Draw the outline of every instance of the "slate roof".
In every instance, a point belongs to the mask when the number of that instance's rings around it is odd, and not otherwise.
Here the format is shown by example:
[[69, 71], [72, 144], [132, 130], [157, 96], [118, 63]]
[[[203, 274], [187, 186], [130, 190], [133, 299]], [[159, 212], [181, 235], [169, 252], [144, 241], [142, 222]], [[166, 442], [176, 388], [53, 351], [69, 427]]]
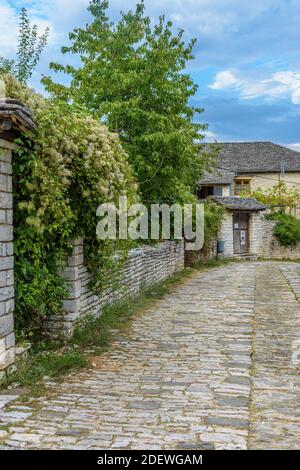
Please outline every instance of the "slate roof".
[[213, 174], [208, 172], [205, 172], [202, 179], [197, 183], [200, 184], [213, 184], [211, 183], [220, 184], [227, 184], [229, 185], [234, 178], [235, 174], [235, 172], [227, 170], [221, 170], [217, 169]]
[[253, 198], [242, 198], [238, 196], [230, 196], [226, 197], [218, 196], [210, 196], [209, 198], [218, 204], [223, 205], [227, 209], [236, 210], [255, 211], [259, 211], [267, 209], [267, 206], [262, 204]]
[[216, 166], [219, 170], [223, 168], [240, 173], [280, 172], [280, 163], [284, 161], [285, 167], [285, 171], [291, 172], [300, 171], [300, 152], [295, 151], [285, 147], [269, 142], [235, 142], [233, 143], [222, 143], [218, 144], [221, 150], [216, 160]]
[[0, 99], [0, 130], [5, 131], [16, 130], [25, 132], [36, 128], [30, 109], [25, 106], [17, 100], [13, 99]]

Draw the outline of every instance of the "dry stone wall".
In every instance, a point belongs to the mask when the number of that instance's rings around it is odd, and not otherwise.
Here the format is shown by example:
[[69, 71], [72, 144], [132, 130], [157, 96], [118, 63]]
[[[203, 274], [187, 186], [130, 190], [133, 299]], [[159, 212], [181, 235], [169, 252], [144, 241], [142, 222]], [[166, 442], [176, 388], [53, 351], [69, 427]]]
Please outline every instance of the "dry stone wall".
[[276, 223], [275, 221], [267, 220], [263, 215], [255, 214], [253, 222], [253, 242], [255, 247], [255, 251], [258, 257], [266, 259], [276, 259], [280, 260], [284, 259], [295, 260], [300, 260], [300, 242], [296, 246], [288, 247], [281, 245], [278, 240], [273, 234], [273, 230]]
[[[282, 246], [273, 234], [273, 229], [277, 222], [265, 219], [266, 211], [263, 212], [254, 212], [250, 213], [249, 222], [249, 254], [257, 258], [270, 259], [276, 259], [281, 260], [285, 259], [292, 260], [300, 260], [300, 243], [293, 247], [289, 247]], [[230, 258], [235, 257], [233, 250], [233, 228], [232, 211], [226, 211], [224, 217], [220, 231], [219, 236], [225, 243], [224, 249], [224, 253], [218, 255], [219, 258]]]
[[167, 241], [154, 246], [147, 246], [136, 249], [130, 251], [125, 264], [120, 273], [120, 280], [117, 287], [104, 290], [99, 297], [90, 287], [90, 275], [84, 262], [83, 247], [83, 239], [79, 238], [73, 242], [73, 255], [68, 258], [65, 269], [61, 273], [68, 285], [69, 296], [64, 302], [62, 315], [53, 317], [47, 326], [52, 330], [53, 334], [62, 332], [66, 335], [71, 335], [77, 322], [86, 315], [91, 314], [98, 317], [105, 307], [129, 298], [137, 296], [144, 290], [166, 279], [184, 268], [184, 241]]
[[194, 251], [190, 250], [191, 251], [185, 251], [185, 266], [188, 267], [192, 267], [200, 263], [206, 263], [212, 260], [218, 259], [217, 258], [217, 238], [214, 238], [211, 242], [209, 248]]

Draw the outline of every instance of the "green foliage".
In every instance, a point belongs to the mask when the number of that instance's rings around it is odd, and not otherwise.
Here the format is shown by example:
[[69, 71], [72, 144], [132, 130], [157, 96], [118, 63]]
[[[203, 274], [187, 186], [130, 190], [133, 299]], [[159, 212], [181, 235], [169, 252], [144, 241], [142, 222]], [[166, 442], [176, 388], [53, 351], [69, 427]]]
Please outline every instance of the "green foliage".
[[[144, 3], [138, 4], [135, 11], [121, 14], [121, 20], [113, 25], [106, 16], [108, 1], [92, 0], [88, 8], [94, 19], [85, 29], [77, 29], [70, 34], [71, 46], [62, 49], [63, 54], [80, 54], [81, 66], [77, 69], [68, 65], [51, 64], [53, 70], [71, 75], [70, 87], [56, 84], [48, 77], [43, 80], [52, 98], [45, 99], [24, 86], [37, 63], [47, 40], [47, 30], [39, 39], [36, 27], [31, 27], [26, 11], [22, 9], [18, 61], [2, 60], [0, 68], [1, 77], [5, 80], [7, 96], [20, 100], [32, 110], [39, 127], [30, 136], [20, 138], [14, 166], [14, 193], [16, 272], [16, 320], [18, 328], [39, 329], [46, 317], [60, 312], [65, 286], [58, 273], [58, 268], [69, 253], [71, 239], [82, 235], [85, 240], [85, 260], [93, 276], [95, 289], [103, 285], [103, 278], [116, 262], [112, 255], [119, 249], [124, 253], [131, 245], [126, 241], [97, 241], [96, 236], [96, 208], [104, 202], [118, 202], [119, 195], [126, 194], [130, 205], [138, 199], [138, 181], [143, 202], [195, 202], [194, 191], [195, 182], [204, 168], [211, 164], [213, 154], [208, 147], [194, 145], [207, 126], [196, 123], [197, 114], [203, 110], [190, 106], [190, 99], [195, 95], [197, 88], [190, 76], [184, 72], [189, 61], [193, 59], [192, 52], [195, 41], [185, 44], [182, 30], [175, 34], [171, 23], [162, 16], [154, 27], [144, 12]], [[219, 209], [209, 206], [206, 216], [206, 245], [216, 232]], [[12, 73], [18, 80], [11, 78]]]
[[300, 220], [291, 215], [291, 213], [294, 207], [300, 205], [300, 191], [296, 188], [289, 189], [284, 181], [282, 181], [267, 190], [259, 189], [251, 193], [251, 197], [253, 197], [264, 204], [268, 205], [271, 210], [271, 214], [266, 218], [277, 221], [276, 225], [273, 232], [276, 237], [282, 246], [295, 246], [300, 240]]
[[39, 61], [41, 54], [47, 43], [49, 32], [48, 27], [39, 37], [38, 32], [37, 25], [31, 26], [30, 21], [28, 17], [26, 8], [22, 8], [20, 15], [20, 27], [18, 47], [17, 55], [17, 59], [13, 60], [7, 59], [0, 57], [0, 73], [9, 73], [14, 76], [21, 83], [25, 84], [31, 76]]
[[62, 48], [62, 53], [80, 55], [82, 65], [78, 68], [69, 65], [51, 64], [52, 71], [67, 73], [72, 79], [69, 87], [55, 83], [48, 77], [43, 80], [47, 90], [55, 96], [65, 100], [82, 104], [105, 122], [110, 130], [118, 133], [139, 181], [143, 202], [189, 202], [194, 189], [196, 179], [211, 158], [209, 149], [204, 147], [200, 150], [194, 143], [202, 138], [200, 134], [207, 126], [197, 123], [197, 115], [203, 110], [190, 106], [190, 100], [197, 92], [197, 86], [185, 71], [188, 62], [193, 59], [192, 51], [196, 40], [186, 45], [183, 38], [183, 31], [174, 34], [172, 23], [161, 16], [157, 25], [152, 26], [149, 16], [145, 16], [144, 3], [139, 3], [134, 11], [122, 13], [119, 23], [112, 23], [107, 16], [108, 1], [92, 0], [88, 9], [94, 19], [87, 27], [74, 30], [69, 36], [72, 45]]
[[70, 251], [70, 240], [78, 236], [85, 236], [86, 261], [94, 277], [96, 287], [100, 285], [106, 270], [114, 263], [112, 256], [117, 249], [127, 250], [128, 245], [127, 241], [98, 241], [96, 237], [96, 227], [97, 223], [96, 210], [101, 203], [110, 202], [118, 203], [119, 194], [126, 194], [130, 203], [135, 202], [137, 197], [137, 187], [125, 154], [121, 146], [117, 135], [111, 133], [96, 119], [77, 107], [51, 99], [45, 99], [19, 83], [9, 76], [4, 75], [8, 95], [12, 98], [17, 98], [32, 109], [38, 128], [30, 136], [19, 138], [19, 147], [14, 158], [14, 176], [15, 258], [16, 288], [16, 324], [19, 329], [26, 325], [31, 330], [40, 327], [43, 320], [47, 315], [59, 313], [62, 299], [65, 295], [65, 287], [58, 273], [58, 268]]
[[277, 221], [277, 223], [273, 231], [274, 234], [279, 241], [281, 245], [286, 246], [294, 246], [300, 242], [300, 220], [290, 215], [285, 214], [281, 212], [268, 216], [269, 219]]
[[67, 373], [76, 370], [78, 370], [89, 365], [87, 360], [80, 352], [70, 349], [59, 351], [44, 351], [36, 353], [31, 353], [27, 359], [25, 359], [21, 365], [19, 364], [17, 371], [10, 376], [8, 381], [2, 385], [6, 386], [10, 383], [14, 382], [24, 386], [31, 386], [38, 390], [38, 386], [44, 377], [48, 377], [52, 379], [58, 379]]
[[20, 145], [15, 156], [13, 168], [14, 227], [15, 272], [16, 288], [15, 292], [16, 300], [16, 326], [18, 331], [25, 328], [37, 334], [47, 313], [54, 314], [60, 311], [62, 298], [67, 294], [62, 278], [57, 275], [57, 266], [68, 252], [69, 242], [74, 226], [75, 219], [66, 201], [67, 191], [62, 183], [60, 165], [55, 165], [47, 158], [41, 159], [38, 147], [27, 138], [21, 138], [16, 142]]
[[251, 193], [250, 197], [252, 197], [256, 199], [264, 204], [268, 205], [271, 209], [275, 209], [282, 208], [285, 210], [292, 211], [293, 207], [300, 204], [300, 191], [296, 188], [288, 188], [285, 182], [282, 181], [272, 187], [265, 190], [259, 189]]
[[212, 241], [217, 238], [223, 218], [224, 214], [224, 208], [221, 206], [211, 201], [207, 200], [204, 204], [205, 204], [205, 235], [204, 250], [209, 251]]

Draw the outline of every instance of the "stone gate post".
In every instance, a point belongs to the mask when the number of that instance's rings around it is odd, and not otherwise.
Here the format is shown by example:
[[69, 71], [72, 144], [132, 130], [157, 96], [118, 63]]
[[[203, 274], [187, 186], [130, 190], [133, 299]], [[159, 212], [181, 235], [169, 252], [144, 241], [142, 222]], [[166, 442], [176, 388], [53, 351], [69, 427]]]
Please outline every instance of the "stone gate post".
[[5, 370], [14, 363], [15, 357], [14, 315], [14, 274], [13, 267], [14, 263], [13, 252], [13, 206], [12, 183], [12, 158], [13, 152], [16, 148], [14, 141], [21, 132], [25, 132], [31, 130], [35, 127], [29, 110], [16, 100], [6, 99], [0, 101], [0, 383], [5, 374]]

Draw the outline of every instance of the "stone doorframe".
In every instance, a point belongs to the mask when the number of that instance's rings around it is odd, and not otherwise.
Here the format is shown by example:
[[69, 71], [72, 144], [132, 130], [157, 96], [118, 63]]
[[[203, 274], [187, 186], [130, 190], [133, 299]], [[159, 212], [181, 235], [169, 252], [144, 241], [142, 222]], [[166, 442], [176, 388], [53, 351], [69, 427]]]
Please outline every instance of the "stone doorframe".
[[6, 371], [15, 361], [14, 309], [14, 274], [13, 267], [14, 263], [13, 248], [13, 205], [12, 182], [12, 164], [13, 152], [18, 147], [13, 143], [20, 133], [33, 130], [35, 127], [30, 110], [21, 103], [15, 100], [8, 99], [6, 100], [0, 100], [0, 383], [5, 376]]

